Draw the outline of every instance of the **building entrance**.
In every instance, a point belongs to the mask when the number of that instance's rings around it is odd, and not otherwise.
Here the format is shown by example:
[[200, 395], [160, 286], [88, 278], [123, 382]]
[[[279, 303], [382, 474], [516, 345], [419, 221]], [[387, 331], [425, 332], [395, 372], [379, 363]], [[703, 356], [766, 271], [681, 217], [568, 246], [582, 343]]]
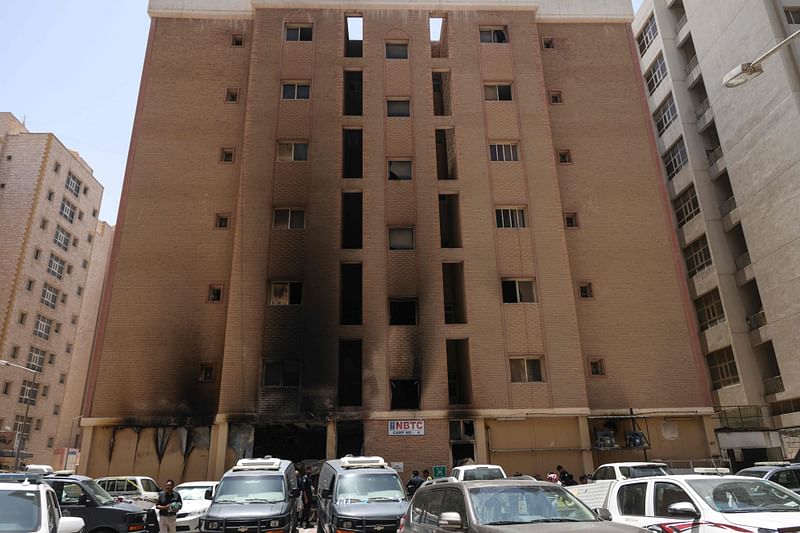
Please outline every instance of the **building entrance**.
[[298, 424], [267, 424], [255, 426], [253, 449], [253, 457], [262, 457], [266, 455], [290, 460], [296, 463], [301, 463], [306, 460], [313, 459], [324, 459], [326, 455], [326, 425]]

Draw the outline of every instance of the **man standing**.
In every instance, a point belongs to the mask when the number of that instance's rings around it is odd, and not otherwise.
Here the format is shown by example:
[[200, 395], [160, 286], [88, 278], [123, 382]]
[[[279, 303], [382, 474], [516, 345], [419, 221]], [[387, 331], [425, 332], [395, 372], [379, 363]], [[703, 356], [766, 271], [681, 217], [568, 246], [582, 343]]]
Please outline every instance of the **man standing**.
[[310, 522], [311, 508], [313, 500], [314, 490], [312, 472], [312, 468], [309, 466], [305, 466], [305, 475], [301, 478], [300, 483], [302, 502], [303, 508], [300, 522], [304, 528], [310, 528], [311, 526]]
[[406, 484], [406, 487], [409, 498], [413, 496], [417, 489], [421, 486], [424, 481], [420, 476], [418, 470], [414, 470], [411, 477]]
[[156, 508], [159, 512], [160, 519], [159, 524], [161, 533], [176, 533], [176, 514], [182, 507], [182, 500], [180, 495], [174, 491], [174, 481], [170, 479], [166, 481], [164, 486], [165, 490], [159, 493]]

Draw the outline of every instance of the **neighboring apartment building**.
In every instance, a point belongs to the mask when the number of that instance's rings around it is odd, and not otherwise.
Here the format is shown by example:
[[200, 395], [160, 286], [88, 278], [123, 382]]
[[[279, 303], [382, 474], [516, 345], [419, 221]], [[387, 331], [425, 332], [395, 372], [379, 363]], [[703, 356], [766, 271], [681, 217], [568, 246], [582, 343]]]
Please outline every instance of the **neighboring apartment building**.
[[800, 39], [763, 63], [764, 74], [733, 90], [722, 85], [724, 74], [742, 63], [750, 62], [800, 28], [800, 2], [779, 0], [712, 2], [697, 0], [646, 0], [637, 12], [633, 25], [651, 113], [687, 271], [690, 293], [696, 307], [702, 348], [710, 371], [720, 444], [737, 467], [757, 460], [792, 458], [800, 449], [800, 329], [798, 269], [800, 265], [800, 223], [794, 215], [800, 208], [800, 62]]
[[[85, 290], [97, 280], [89, 279], [89, 273], [103, 188], [93, 176], [92, 170], [78, 154], [64, 147], [54, 135], [49, 133], [30, 133], [11, 113], [0, 113], [0, 227], [4, 228], [0, 248], [0, 359], [27, 369], [0, 365], [0, 431], [12, 431], [26, 440], [19, 448], [32, 454], [23, 461], [50, 464], [69, 377], [80, 381], [80, 376], [70, 376], [71, 364], [79, 339], [78, 335], [87, 305]], [[0, 464], [7, 468], [13, 464], [13, 446], [6, 445], [1, 453]], [[75, 382], [75, 386], [83, 391], [83, 384]]]
[[629, 1], [464, 1], [356, 2], [232, 0], [194, 9], [174, 0], [152, 0], [151, 27], [128, 166], [84, 410], [81, 470], [93, 475], [137, 472], [178, 479], [217, 479], [237, 456], [270, 454], [299, 461], [361, 453], [378, 454], [409, 469], [452, 464], [467, 457], [499, 463], [511, 471], [546, 473], [559, 463], [576, 472], [590, 472], [596, 463], [619, 459], [708, 457], [715, 453], [711, 399], [679, 256], [649, 125], [630, 26], [632, 13]]

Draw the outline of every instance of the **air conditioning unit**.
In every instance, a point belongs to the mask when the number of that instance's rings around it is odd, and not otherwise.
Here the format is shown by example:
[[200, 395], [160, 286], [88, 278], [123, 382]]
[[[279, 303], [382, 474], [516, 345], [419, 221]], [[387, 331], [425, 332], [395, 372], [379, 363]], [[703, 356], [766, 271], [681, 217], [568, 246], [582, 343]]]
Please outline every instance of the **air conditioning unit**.
[[597, 448], [614, 448], [618, 447], [615, 438], [615, 433], [612, 431], [596, 431], [596, 441], [595, 443]]

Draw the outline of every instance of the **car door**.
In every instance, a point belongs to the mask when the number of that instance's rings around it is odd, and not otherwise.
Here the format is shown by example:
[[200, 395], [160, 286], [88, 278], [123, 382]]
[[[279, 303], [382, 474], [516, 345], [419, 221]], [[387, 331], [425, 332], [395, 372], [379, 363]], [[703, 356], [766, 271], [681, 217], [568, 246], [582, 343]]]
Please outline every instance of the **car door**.
[[643, 526], [651, 521], [647, 515], [647, 500], [648, 482], [638, 482], [636, 483], [626, 483], [618, 485], [617, 489], [614, 495], [610, 510], [615, 521], [636, 526]]
[[57, 533], [59, 521], [60, 521], [60, 510], [58, 505], [55, 500], [53, 491], [47, 490], [46, 493], [47, 519], [48, 533]]
[[800, 483], [797, 478], [795, 470], [786, 469], [784, 470], [779, 470], [770, 475], [768, 479], [783, 486], [784, 487], [795, 492], [800, 492]]
[[446, 490], [440, 489], [435, 489], [430, 491], [423, 513], [422, 519], [420, 523], [420, 531], [426, 533], [440, 533], [438, 522], [444, 500]]
[[[461, 518], [462, 530], [469, 530], [469, 523], [466, 506], [463, 493], [460, 490], [452, 489], [443, 490], [444, 496], [440, 511], [439, 516], [446, 512], [457, 513]], [[440, 533], [447, 533], [445, 530], [438, 527], [438, 516], [437, 521], [436, 531]]]
[[652, 509], [647, 511], [656, 519], [649, 523], [667, 524], [675, 522], [686, 523], [699, 522], [701, 519], [694, 519], [690, 517], [677, 517], [669, 514], [668, 510], [670, 505], [677, 503], [687, 502], [692, 504], [696, 511], [700, 512], [697, 504], [689, 494], [678, 484], [668, 481], [658, 481], [652, 483], [652, 489], [650, 493], [650, 503], [652, 503]]
[[406, 529], [407, 529], [416, 533], [420, 533], [427, 531], [423, 522], [425, 509], [431, 492], [432, 491], [426, 490], [416, 492], [409, 506], [407, 513], [409, 519], [406, 524]]
[[68, 480], [63, 481], [53, 481], [51, 484], [56, 493], [57, 500], [62, 510], [67, 511], [69, 516], [84, 518], [87, 532], [93, 524], [90, 523], [89, 518], [94, 502], [79, 484]]

